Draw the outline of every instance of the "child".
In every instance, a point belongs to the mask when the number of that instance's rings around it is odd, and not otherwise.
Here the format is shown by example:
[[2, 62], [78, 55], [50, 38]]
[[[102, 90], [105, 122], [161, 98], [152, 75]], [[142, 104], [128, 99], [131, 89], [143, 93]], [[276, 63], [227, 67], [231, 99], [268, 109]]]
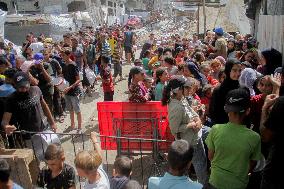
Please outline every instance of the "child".
[[77, 67], [75, 62], [71, 60], [70, 55], [71, 57], [72, 49], [68, 47], [64, 47], [64, 48], [61, 54], [63, 60], [65, 65], [62, 70], [63, 76], [66, 81], [68, 81], [70, 86], [65, 89], [64, 91], [65, 97], [66, 109], [70, 112], [71, 128], [72, 129], [76, 128], [75, 127], [74, 118], [74, 113], [78, 114], [77, 115], [78, 125], [78, 132], [81, 128], [82, 122], [82, 116], [80, 108], [80, 103], [79, 98], [80, 90], [79, 86], [81, 81], [80, 78], [79, 74], [79, 70]]
[[117, 157], [114, 163], [113, 176], [110, 181], [110, 188], [113, 189], [122, 189], [126, 184], [129, 180], [129, 178], [131, 174], [132, 168], [132, 164], [131, 160], [128, 157], [124, 156], [120, 156], [122, 157]]
[[210, 64], [210, 66], [212, 70], [211, 74], [210, 72], [211, 76], [215, 79], [218, 79], [218, 75], [222, 67], [222, 65], [220, 61], [216, 59], [214, 59]]
[[15, 183], [10, 179], [11, 169], [8, 163], [5, 159], [0, 159], [0, 188], [3, 189], [23, 189], [22, 187]]
[[249, 129], [243, 124], [245, 119], [249, 115], [250, 109], [250, 94], [248, 89], [244, 88], [239, 88], [229, 91], [226, 97], [226, 102], [224, 108], [229, 118], [229, 122], [225, 124], [217, 124], [213, 126], [206, 140], [206, 143], [208, 147], [208, 157], [211, 162], [211, 173], [209, 181], [209, 184], [216, 188], [229, 188], [233, 189], [240, 188], [246, 188], [249, 180], [249, 173], [254, 169], [257, 160], [260, 160], [261, 156], [261, 143], [260, 136], [255, 132]]
[[147, 50], [147, 52], [146, 50], [142, 59], [142, 61], [143, 67], [146, 72], [146, 73], [148, 76], [152, 76], [152, 72], [148, 65], [151, 58], [151, 51]]
[[163, 68], [161, 67], [156, 70], [156, 79], [155, 96], [155, 101], [160, 101], [162, 99], [163, 91], [165, 85], [169, 78], [169, 76], [166, 68]]
[[144, 80], [145, 76], [143, 69], [140, 67], [134, 66], [136, 67], [131, 68], [129, 75], [128, 83], [129, 85], [129, 93], [130, 91], [129, 100], [131, 102], [145, 102], [150, 100], [150, 97], [147, 91], [147, 89], [141, 85], [141, 82]]
[[106, 56], [102, 56], [101, 59], [101, 70], [100, 74], [102, 79], [102, 84], [104, 95], [104, 101], [113, 101], [114, 90], [114, 86], [112, 78], [111, 70], [109, 66], [108, 66], [110, 63], [110, 58]]
[[65, 163], [64, 164], [65, 158], [64, 151], [61, 145], [59, 144], [50, 144], [47, 148], [45, 154], [45, 158], [48, 169], [44, 169], [40, 172], [37, 183], [39, 187], [50, 189], [58, 188], [63, 189], [75, 189], [76, 181], [75, 170], [69, 165]]
[[208, 115], [209, 111], [209, 106], [212, 95], [213, 90], [213, 86], [209, 84], [208, 84], [204, 86], [202, 90], [201, 104], [205, 105], [205, 115]]
[[74, 161], [76, 169], [77, 169], [78, 176], [82, 177], [87, 178], [87, 179], [84, 185], [84, 189], [110, 189], [110, 186], [107, 174], [106, 173], [103, 169], [102, 166], [102, 154], [100, 146], [97, 140], [96, 133], [92, 131], [91, 135], [91, 139], [93, 143], [94, 147], [94, 151], [82, 151], [77, 154]]
[[112, 57], [112, 61], [114, 65], [114, 69], [113, 82], [114, 84], [117, 76], [118, 74], [120, 77], [119, 81], [123, 80], [124, 79], [122, 75], [122, 64], [121, 60], [122, 54], [121, 42], [122, 41], [118, 40], [116, 45], [115, 45]]
[[154, 92], [155, 88], [153, 85], [153, 79], [150, 77], [145, 77], [144, 81], [143, 82], [143, 83], [145, 87], [148, 91], [150, 98], [150, 100], [155, 100], [155, 96]]

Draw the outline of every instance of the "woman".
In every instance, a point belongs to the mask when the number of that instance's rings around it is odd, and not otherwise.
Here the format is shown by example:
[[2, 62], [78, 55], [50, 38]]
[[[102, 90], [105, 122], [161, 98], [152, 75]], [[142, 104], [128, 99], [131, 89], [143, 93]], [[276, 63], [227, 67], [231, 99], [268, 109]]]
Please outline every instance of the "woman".
[[218, 124], [227, 123], [228, 121], [228, 117], [224, 110], [225, 100], [225, 98], [227, 94], [230, 90], [237, 89], [239, 86], [239, 82], [238, 80], [240, 76], [241, 72], [241, 63], [239, 60], [235, 59], [229, 59], [226, 64], [225, 67], [225, 71], [226, 77], [224, 81], [219, 86], [214, 89], [209, 107], [209, 116], [212, 120], [214, 124]]
[[187, 140], [192, 147], [193, 147], [194, 151], [192, 162], [196, 172], [198, 181], [203, 184], [203, 185], [207, 183], [208, 179], [207, 170], [207, 159], [206, 157], [202, 139], [201, 140], [202, 132], [202, 126], [201, 121], [198, 115], [189, 105], [184, 97], [184, 91], [185, 79], [182, 77], [175, 77], [170, 80], [168, 84], [165, 88], [163, 93], [162, 104], [164, 105], [168, 105], [168, 114], [170, 129], [176, 140], [181, 139]]
[[282, 66], [282, 55], [280, 52], [273, 48], [262, 51], [261, 54], [262, 56], [260, 61], [261, 65], [257, 68], [257, 72], [258, 71], [264, 75], [269, 75], [274, 74], [275, 69]]
[[207, 84], [208, 82], [206, 76], [201, 73], [196, 65], [192, 62], [186, 62], [186, 66], [184, 68], [184, 76], [187, 77], [192, 77], [198, 80], [199, 81], [201, 86], [203, 86]]

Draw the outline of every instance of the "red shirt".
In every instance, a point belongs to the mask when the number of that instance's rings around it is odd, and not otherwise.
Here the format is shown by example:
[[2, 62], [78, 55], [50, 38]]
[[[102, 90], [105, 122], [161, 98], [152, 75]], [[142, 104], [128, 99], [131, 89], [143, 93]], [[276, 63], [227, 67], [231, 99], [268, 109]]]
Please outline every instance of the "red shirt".
[[260, 95], [256, 95], [251, 98], [251, 108], [250, 113], [251, 123], [254, 125], [253, 130], [259, 133], [260, 120], [261, 118], [262, 107], [264, 104], [265, 99], [263, 95], [264, 94], [258, 94]]
[[105, 67], [107, 68], [101, 68], [101, 72], [100, 73], [102, 80], [103, 92], [113, 92], [114, 90], [114, 85], [113, 83], [111, 71], [109, 67]]

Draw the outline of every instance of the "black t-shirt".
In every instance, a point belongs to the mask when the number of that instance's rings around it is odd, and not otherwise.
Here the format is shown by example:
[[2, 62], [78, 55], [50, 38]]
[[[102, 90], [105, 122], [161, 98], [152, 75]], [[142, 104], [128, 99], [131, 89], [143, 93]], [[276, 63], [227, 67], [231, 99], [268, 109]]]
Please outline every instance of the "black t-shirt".
[[[41, 70], [38, 68], [34, 66], [33, 65], [30, 69], [30, 71], [31, 75], [37, 79], [39, 80], [38, 86], [41, 90], [43, 94], [48, 94], [46, 93], [53, 94], [54, 90], [54, 89], [53, 85], [49, 82], [47, 82]], [[48, 63], [43, 63], [44, 68], [51, 77], [53, 75], [53, 71], [51, 65]]]
[[52, 177], [52, 173], [50, 169], [45, 169], [40, 172], [37, 183], [39, 187], [45, 187], [48, 189], [69, 189], [70, 187], [75, 186], [76, 182], [75, 170], [70, 165], [66, 164], [64, 164], [62, 172], [57, 176], [53, 178]]
[[51, 66], [53, 73], [51, 76], [56, 77], [59, 75], [59, 70], [60, 72], [61, 67], [59, 63], [56, 59], [50, 59], [49, 63]]
[[47, 125], [47, 119], [44, 114], [43, 111], [41, 104], [41, 101], [43, 97], [40, 89], [36, 86], [35, 86], [30, 87], [30, 88], [27, 96], [21, 96], [18, 92], [14, 92], [11, 96], [8, 97], [5, 109], [5, 113], [6, 112], [12, 113], [12, 115], [17, 123], [18, 129], [23, 130], [37, 132], [43, 131], [44, 129]]
[[[75, 83], [76, 81], [76, 76], [79, 76], [79, 70], [75, 63], [73, 62], [74, 63], [69, 63], [69, 64], [64, 66], [62, 71], [63, 73], [64, 79], [69, 82], [69, 85], [71, 85]], [[78, 86], [77, 86], [74, 88], [69, 90], [67, 94], [67, 95], [72, 96], [77, 96], [80, 92], [80, 90]]]

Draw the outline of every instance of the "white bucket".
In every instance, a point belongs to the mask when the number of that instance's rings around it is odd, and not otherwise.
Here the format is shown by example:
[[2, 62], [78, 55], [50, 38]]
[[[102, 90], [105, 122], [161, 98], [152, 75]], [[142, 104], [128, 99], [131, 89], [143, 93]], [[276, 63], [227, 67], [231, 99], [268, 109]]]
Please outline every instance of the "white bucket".
[[60, 144], [61, 143], [59, 138], [56, 133], [55, 135], [54, 132], [49, 130], [45, 130], [47, 131], [43, 131], [42, 133], [33, 135], [31, 140], [33, 145], [35, 154], [38, 159], [42, 161], [44, 160], [44, 154], [46, 150], [48, 145], [51, 144], [56, 143]]
[[85, 70], [86, 76], [88, 80], [91, 85], [95, 82], [96, 78], [96, 76], [94, 72], [94, 70], [93, 72], [90, 68], [86, 68]]
[[64, 91], [68, 86], [69, 88], [69, 82], [65, 80], [65, 79], [61, 77], [56, 77], [58, 78], [52, 78], [52, 81], [51, 81], [53, 85], [57, 87], [60, 91]]

